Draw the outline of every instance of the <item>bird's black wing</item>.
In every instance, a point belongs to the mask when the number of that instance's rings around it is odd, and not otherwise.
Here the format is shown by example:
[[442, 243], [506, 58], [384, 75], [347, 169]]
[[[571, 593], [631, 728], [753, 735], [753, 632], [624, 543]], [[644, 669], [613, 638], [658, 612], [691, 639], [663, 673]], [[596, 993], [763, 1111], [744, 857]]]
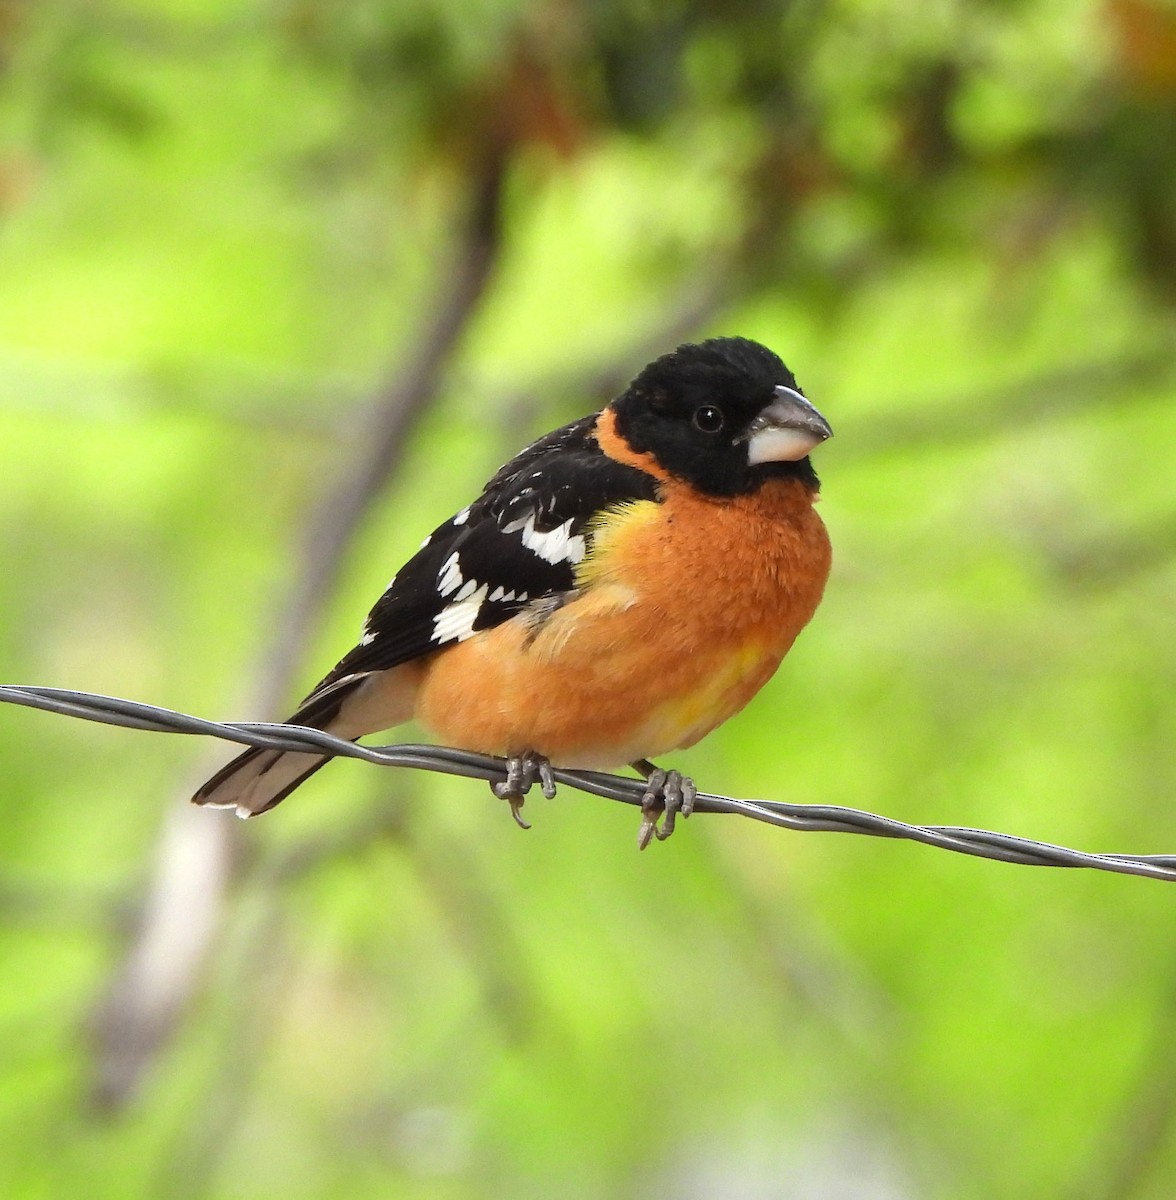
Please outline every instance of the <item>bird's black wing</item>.
[[592, 519], [603, 510], [630, 502], [657, 499], [657, 481], [645, 472], [612, 459], [601, 450], [594, 433], [598, 414], [592, 414], [550, 433], [527, 448], [496, 472], [476, 501], [437, 528], [393, 580], [369, 614], [360, 644], [344, 657], [311, 694], [310, 700], [335, 690], [342, 682], [376, 671], [390, 669], [503, 622], [534, 602], [575, 590], [575, 568], [591, 551]]

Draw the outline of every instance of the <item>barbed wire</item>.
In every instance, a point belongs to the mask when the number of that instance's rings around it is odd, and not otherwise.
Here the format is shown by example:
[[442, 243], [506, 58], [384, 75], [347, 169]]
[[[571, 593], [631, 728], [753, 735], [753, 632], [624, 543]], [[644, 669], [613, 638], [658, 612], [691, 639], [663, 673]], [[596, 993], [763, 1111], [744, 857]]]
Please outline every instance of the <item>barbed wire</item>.
[[[246, 745], [280, 750], [324, 752], [384, 766], [409, 768], [495, 782], [506, 778], [504, 759], [452, 748], [420, 744], [368, 746], [346, 741], [320, 730], [280, 723], [216, 722], [148, 704], [103, 695], [49, 687], [0, 685], [0, 701], [105, 724], [154, 732], [209, 736]], [[959, 853], [1021, 865], [1093, 869], [1165, 880], [1176, 880], [1176, 855], [1097, 854], [1006, 834], [967, 827], [910, 824], [864, 811], [841, 806], [740, 799], [699, 791], [694, 813], [732, 813], [799, 832], [835, 832], [907, 840]], [[553, 769], [556, 782], [596, 796], [639, 807], [646, 782], [596, 771]]]

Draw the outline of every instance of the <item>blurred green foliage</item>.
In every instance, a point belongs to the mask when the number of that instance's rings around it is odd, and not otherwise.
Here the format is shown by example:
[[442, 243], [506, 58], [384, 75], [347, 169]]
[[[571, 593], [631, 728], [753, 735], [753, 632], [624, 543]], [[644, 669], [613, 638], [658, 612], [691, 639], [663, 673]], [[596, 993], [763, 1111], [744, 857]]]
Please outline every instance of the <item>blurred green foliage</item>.
[[[117, 693], [217, 717], [277, 715], [238, 711], [300, 570], [300, 532], [354, 470], [367, 419], [429, 337], [427, 318], [481, 214], [491, 276], [465, 314], [397, 469], [363, 517], [284, 693], [292, 702], [350, 642], [365, 610], [419, 539], [531, 436], [599, 403], [651, 354], [690, 334], [743, 333], [779, 349], [838, 433], [818, 457], [838, 563], [824, 606], [777, 677], [747, 712], [677, 761], [712, 791], [862, 806], [904, 819], [991, 827], [1093, 849], [1161, 852], [1176, 845], [1176, 491], [1176, 11], [1168, 0], [726, 0], [478, 0], [0, 0], [0, 678]], [[0, 724], [0, 1188], [6, 1196], [414, 1197], [923, 1198], [1168, 1198], [1176, 1165], [1176, 891], [1144, 880], [1008, 867], [875, 840], [793, 835], [731, 818], [699, 818], [639, 857], [632, 812], [573, 794], [527, 804], [535, 829], [522, 837], [481, 786], [335, 764], [276, 814], [235, 833], [227, 895], [185, 895], [194, 928], [210, 918], [211, 947], [181, 1009], [118, 1094], [95, 1086], [116, 1047], [100, 1002], [139, 931], [163, 819], [210, 761], [188, 743], [4, 708]]]

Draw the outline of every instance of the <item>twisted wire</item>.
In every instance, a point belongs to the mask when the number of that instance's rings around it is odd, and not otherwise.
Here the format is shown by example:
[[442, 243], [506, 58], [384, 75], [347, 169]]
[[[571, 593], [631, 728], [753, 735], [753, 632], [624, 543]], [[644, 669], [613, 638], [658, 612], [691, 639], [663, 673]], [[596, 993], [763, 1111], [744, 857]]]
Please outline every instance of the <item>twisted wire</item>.
[[[359, 745], [316, 729], [279, 723], [216, 722], [148, 704], [103, 695], [58, 688], [0, 685], [0, 701], [100, 723], [154, 732], [210, 736], [246, 745], [280, 750], [324, 752], [384, 766], [411, 768], [494, 782], [505, 778], [505, 759], [452, 748], [420, 744]], [[758, 821], [802, 832], [835, 832], [907, 840], [950, 851], [1019, 865], [1092, 869], [1166, 880], [1176, 880], [1176, 855], [1148, 855], [1091, 853], [1002, 833], [966, 827], [910, 824], [868, 812], [841, 806], [740, 799], [700, 791], [694, 806], [694, 812], [739, 814]], [[646, 786], [643, 781], [595, 771], [553, 770], [556, 782], [596, 796], [639, 807]]]

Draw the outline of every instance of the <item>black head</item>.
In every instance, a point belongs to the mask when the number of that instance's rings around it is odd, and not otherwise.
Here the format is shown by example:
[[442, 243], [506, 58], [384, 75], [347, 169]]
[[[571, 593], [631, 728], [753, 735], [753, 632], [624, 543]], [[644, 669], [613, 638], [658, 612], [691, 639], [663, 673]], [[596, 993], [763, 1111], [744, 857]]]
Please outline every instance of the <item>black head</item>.
[[728, 496], [752, 492], [769, 478], [796, 477], [815, 489], [819, 484], [807, 453], [832, 434], [828, 424], [800, 393], [795, 378], [778, 356], [761, 344], [742, 338], [714, 338], [698, 344], [686, 344], [650, 363], [633, 381], [626, 392], [613, 403], [618, 431], [637, 452], [650, 452], [664, 469], [711, 495]]

